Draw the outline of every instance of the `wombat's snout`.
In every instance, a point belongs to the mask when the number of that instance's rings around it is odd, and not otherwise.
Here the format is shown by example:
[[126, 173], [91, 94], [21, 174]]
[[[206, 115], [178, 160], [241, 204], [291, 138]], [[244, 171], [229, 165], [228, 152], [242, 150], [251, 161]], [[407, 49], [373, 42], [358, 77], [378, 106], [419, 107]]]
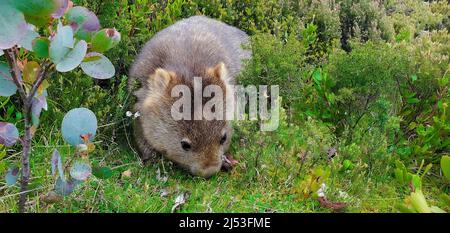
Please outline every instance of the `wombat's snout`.
[[222, 161], [220, 160], [217, 162], [212, 162], [204, 164], [205, 165], [199, 166], [191, 167], [190, 171], [192, 175], [199, 176], [204, 178], [208, 178], [220, 171], [220, 170], [222, 166]]

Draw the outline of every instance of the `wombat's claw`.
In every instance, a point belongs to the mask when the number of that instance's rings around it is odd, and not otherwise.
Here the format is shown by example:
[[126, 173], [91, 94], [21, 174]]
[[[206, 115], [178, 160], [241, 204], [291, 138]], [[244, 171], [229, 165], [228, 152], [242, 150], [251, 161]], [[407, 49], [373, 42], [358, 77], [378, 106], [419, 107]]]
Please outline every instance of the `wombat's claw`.
[[231, 171], [234, 166], [239, 162], [233, 158], [231, 155], [222, 155], [222, 170], [227, 171]]

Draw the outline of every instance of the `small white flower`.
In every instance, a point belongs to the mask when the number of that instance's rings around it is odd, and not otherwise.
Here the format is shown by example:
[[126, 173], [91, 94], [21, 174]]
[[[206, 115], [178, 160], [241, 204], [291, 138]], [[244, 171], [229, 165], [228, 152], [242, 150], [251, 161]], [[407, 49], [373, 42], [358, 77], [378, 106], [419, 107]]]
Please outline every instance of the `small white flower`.
[[85, 144], [80, 144], [76, 146], [76, 149], [80, 152], [84, 152], [88, 150], [88, 146]]
[[131, 117], [133, 115], [131, 111], [127, 111], [126, 114], [127, 117]]
[[165, 189], [161, 189], [160, 192], [160, 196], [161, 198], [166, 197], [168, 196], [169, 192]]
[[141, 116], [139, 111], [137, 111], [134, 115], [134, 119], [140, 117]]
[[321, 197], [325, 197], [325, 193], [326, 189], [327, 188], [325, 183], [322, 183], [322, 184], [318, 191], [317, 192], [318, 196]]

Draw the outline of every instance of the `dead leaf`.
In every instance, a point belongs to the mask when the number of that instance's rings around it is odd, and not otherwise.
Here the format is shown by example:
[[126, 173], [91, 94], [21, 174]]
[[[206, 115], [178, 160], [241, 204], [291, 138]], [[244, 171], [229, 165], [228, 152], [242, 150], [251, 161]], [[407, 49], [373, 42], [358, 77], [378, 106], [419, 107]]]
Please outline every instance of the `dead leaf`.
[[83, 140], [84, 144], [88, 144], [90, 139], [92, 136], [92, 135], [93, 134], [90, 133], [86, 134], [80, 135], [80, 138]]
[[324, 195], [323, 197], [319, 197], [318, 200], [320, 204], [323, 208], [327, 208], [332, 210], [335, 211], [339, 211], [346, 207], [348, 204], [344, 202], [332, 202], [328, 200]]
[[188, 194], [185, 192], [184, 192], [180, 194], [176, 197], [175, 202], [171, 210], [171, 213], [173, 213], [178, 209], [184, 204], [186, 203], [186, 199], [188, 198]]
[[56, 193], [57, 192], [51, 191], [45, 195], [41, 195], [40, 198], [41, 201], [46, 203], [49, 204], [53, 204], [62, 201], [63, 198]]
[[49, 87], [49, 84], [47, 80], [44, 80], [38, 88], [37, 91], [38, 95], [42, 95], [45, 90]]
[[132, 172], [130, 171], [132, 170], [127, 169], [129, 170], [127, 170], [123, 172], [122, 173], [122, 177], [131, 177]]
[[161, 189], [160, 192], [160, 197], [163, 198], [168, 196], [169, 192], [165, 189]]
[[156, 177], [158, 181], [165, 183], [168, 179], [168, 177], [166, 176], [161, 176], [161, 172], [159, 168], [158, 168], [156, 173], [157, 173]]

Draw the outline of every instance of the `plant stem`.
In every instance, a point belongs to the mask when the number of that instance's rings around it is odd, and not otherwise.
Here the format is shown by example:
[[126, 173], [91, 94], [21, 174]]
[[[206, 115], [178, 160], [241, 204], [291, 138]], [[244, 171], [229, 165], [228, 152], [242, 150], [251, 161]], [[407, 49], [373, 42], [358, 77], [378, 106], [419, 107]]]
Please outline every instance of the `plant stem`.
[[11, 74], [13, 81], [17, 87], [22, 105], [22, 112], [24, 119], [25, 134], [22, 140], [21, 139], [23, 149], [22, 154], [22, 158], [21, 164], [22, 170], [19, 201], [18, 204], [19, 208], [19, 212], [24, 213], [25, 209], [26, 198], [30, 174], [29, 157], [30, 157], [32, 138], [32, 121], [31, 114], [33, 99], [37, 90], [42, 83], [46, 77], [46, 72], [50, 64], [48, 60], [44, 61], [39, 74], [32, 86], [32, 87], [29, 93], [26, 93], [22, 81], [22, 77], [20, 69], [17, 63], [17, 57], [18, 55], [17, 48], [12, 48], [5, 51], [6, 58], [11, 68]]
[[22, 159], [22, 168], [21, 187], [20, 191], [22, 192], [19, 198], [19, 212], [24, 213], [25, 211], [26, 196], [26, 192], [28, 188], [29, 176], [30, 176], [29, 159], [31, 148], [31, 141], [32, 137], [31, 126], [31, 118], [29, 110], [31, 110], [31, 106], [26, 103], [23, 107], [23, 113], [25, 121], [25, 133], [24, 138], [22, 144], [23, 148]]

